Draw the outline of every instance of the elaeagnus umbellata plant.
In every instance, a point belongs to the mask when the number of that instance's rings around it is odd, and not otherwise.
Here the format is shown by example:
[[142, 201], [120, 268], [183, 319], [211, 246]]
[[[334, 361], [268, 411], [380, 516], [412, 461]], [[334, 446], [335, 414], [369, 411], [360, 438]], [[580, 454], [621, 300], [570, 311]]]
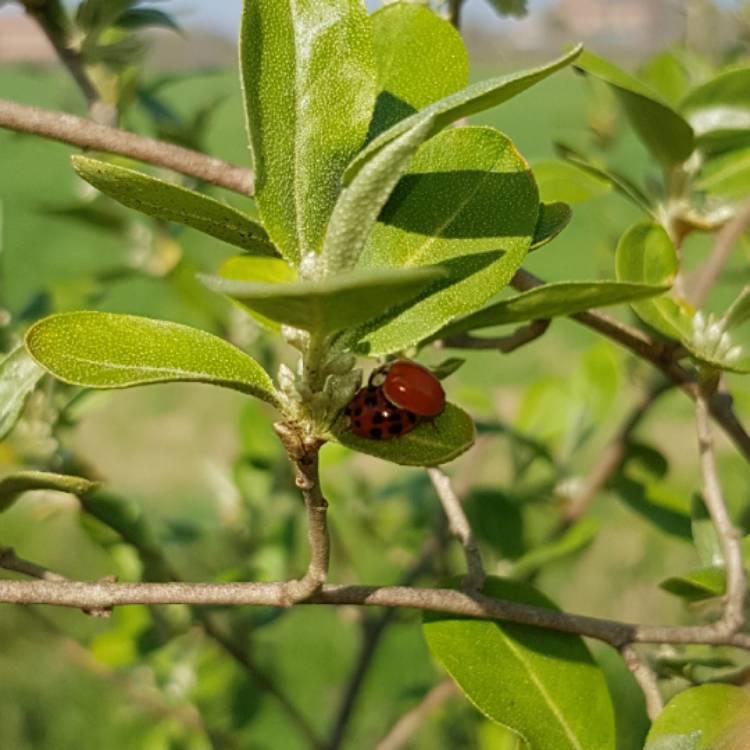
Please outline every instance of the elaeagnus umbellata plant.
[[[182, 380], [233, 389], [269, 406], [307, 510], [310, 561], [304, 576], [280, 583], [212, 585], [163, 601], [104, 582], [94, 604], [70, 603], [93, 612], [126, 603], [259, 604], [286, 607], [302, 602], [404, 606], [425, 610], [423, 633], [431, 652], [479, 711], [511, 732], [496, 741], [533, 750], [632, 750], [623, 740], [621, 696], [613, 695], [581, 636], [596, 637], [618, 650], [646, 693], [653, 725], [648, 750], [746, 746], [750, 710], [737, 687], [701, 686], [680, 696], [664, 714], [651, 672], [633, 649], [634, 642], [693, 643], [749, 647], [743, 627], [744, 564], [717, 485], [706, 479], [703, 498], [696, 496], [689, 524], [704, 567], [666, 585], [728, 600], [715, 623], [669, 630], [566, 615], [527, 582], [542, 563], [529, 557], [517, 562], [514, 577], [486, 576], [471, 528], [446, 475], [438, 468], [472, 449], [477, 428], [467, 410], [452, 397], [449, 377], [464, 361], [451, 358], [428, 371], [417, 363], [429, 347], [509, 351], [543, 334], [554, 317], [571, 317], [615, 340], [651, 363], [697, 402], [703, 478], [713, 476], [707, 415], [717, 418], [741, 447], [747, 437], [719, 393], [722, 372], [747, 373], [750, 364], [730, 332], [750, 317], [750, 294], [745, 290], [721, 316], [701, 313], [701, 300], [689, 299], [681, 269], [683, 239], [693, 232], [718, 232], [742, 213], [736, 193], [721, 202], [709, 193], [735, 149], [747, 149], [748, 69], [731, 70], [669, 102], [648, 85], [577, 45], [545, 65], [469, 84], [468, 58], [457, 28], [421, 3], [391, 2], [369, 16], [363, 0], [245, 0], [240, 41], [240, 71], [255, 181], [243, 209], [138, 170], [122, 159], [73, 156], [75, 173], [106, 197], [159, 221], [181, 224], [235, 247], [236, 254], [199, 279], [282, 345], [286, 362], [273, 371], [240, 347], [204, 330], [162, 320], [96, 311], [63, 312], [37, 320], [2, 366], [13, 375], [3, 422], [10, 429], [45, 372], [75, 389], [115, 389]], [[328, 586], [329, 542], [318, 461], [321, 448], [330, 443], [395, 464], [426, 468], [466, 556], [467, 575], [439, 589]], [[540, 181], [507, 133], [466, 123], [469, 116], [497, 107], [569, 66], [609, 85], [657, 168], [647, 190], [569, 147], [560, 147], [568, 165], [545, 163]], [[571, 165], [602, 186], [619, 191], [646, 215], [619, 240], [611, 279], [543, 283], [520, 268], [529, 253], [542, 251], [570, 222]], [[94, 486], [84, 478], [27, 473], [20, 485], [0, 487], [11, 502], [21, 491], [47, 486], [85, 496]], [[554, 559], [591, 541], [570, 517], [538, 555]], [[644, 326], [634, 329], [590, 310], [626, 303]], [[153, 580], [170, 581], [169, 571], [151, 538], [144, 545]], [[692, 703], [740, 706], [720, 721], [679, 705]], [[501, 325], [521, 325], [512, 336], [492, 341], [475, 334]], [[119, 517], [120, 532], [137, 538], [142, 528]], [[496, 1], [499, 12], [522, 13], [526, 4]], [[723, 121], [719, 115], [740, 102], [742, 111]]]

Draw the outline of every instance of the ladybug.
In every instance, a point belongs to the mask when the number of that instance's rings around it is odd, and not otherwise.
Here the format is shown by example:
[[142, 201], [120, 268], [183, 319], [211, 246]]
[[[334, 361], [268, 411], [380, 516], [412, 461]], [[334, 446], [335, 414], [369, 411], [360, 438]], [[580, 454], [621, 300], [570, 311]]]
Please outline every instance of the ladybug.
[[368, 386], [360, 390], [345, 409], [345, 413], [349, 418], [352, 432], [361, 437], [377, 440], [389, 440], [409, 432], [415, 428], [421, 419], [437, 417], [445, 409], [445, 394], [439, 381], [430, 371], [418, 364], [404, 360], [399, 360], [375, 371], [370, 377]]
[[396, 407], [387, 400], [381, 387], [370, 384], [357, 392], [345, 409], [345, 415], [349, 417], [351, 432], [360, 437], [376, 440], [389, 440], [408, 433], [417, 426], [418, 418], [415, 413]]
[[420, 417], [431, 418], [439, 416], [445, 408], [445, 393], [440, 382], [434, 374], [424, 367], [413, 362], [405, 360], [398, 360], [387, 367], [382, 387], [385, 398], [393, 405], [411, 412]]

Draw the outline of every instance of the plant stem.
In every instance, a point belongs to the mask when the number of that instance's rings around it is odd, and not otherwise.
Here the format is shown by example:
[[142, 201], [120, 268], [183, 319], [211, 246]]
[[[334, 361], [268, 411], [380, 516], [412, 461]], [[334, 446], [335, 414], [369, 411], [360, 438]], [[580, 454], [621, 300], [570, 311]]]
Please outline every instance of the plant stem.
[[704, 501], [721, 543], [725, 564], [727, 582], [724, 612], [722, 618], [715, 626], [731, 634], [736, 633], [744, 624], [744, 605], [747, 592], [747, 578], [745, 570], [739, 531], [733, 526], [726, 507], [718, 477], [706, 396], [702, 388], [696, 403], [696, 419], [701, 469], [703, 477]]
[[310, 549], [310, 561], [305, 575], [300, 579], [285, 583], [284, 603], [287, 607], [304, 600], [320, 590], [327, 577], [330, 553], [330, 543], [327, 525], [327, 502], [322, 494], [319, 476], [319, 451], [323, 443], [318, 440], [309, 440], [303, 437], [291, 426], [285, 423], [276, 423], [274, 427], [295, 470], [295, 483], [302, 493], [308, 517], [308, 537]]
[[632, 645], [626, 645], [620, 649], [621, 656], [642, 690], [646, 703], [647, 713], [651, 722], [655, 720], [662, 711], [664, 706], [656, 676], [648, 664], [638, 653]]
[[481, 555], [472, 529], [463, 509], [462, 504], [454, 491], [449, 477], [438, 468], [428, 468], [427, 473], [440, 500], [448, 521], [450, 530], [460, 542], [463, 548], [466, 560], [467, 572], [463, 582], [464, 589], [472, 591], [481, 591], [485, 581], [485, 575]]

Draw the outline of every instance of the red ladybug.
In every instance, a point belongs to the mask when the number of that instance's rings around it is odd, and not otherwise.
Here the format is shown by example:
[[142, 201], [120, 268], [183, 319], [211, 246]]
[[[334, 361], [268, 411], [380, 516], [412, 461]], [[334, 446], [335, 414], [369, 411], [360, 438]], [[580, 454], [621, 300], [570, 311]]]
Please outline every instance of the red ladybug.
[[398, 360], [387, 367], [382, 387], [383, 393], [388, 401], [399, 408], [408, 410], [420, 417], [433, 418], [439, 416], [445, 408], [445, 393], [440, 382], [432, 372], [422, 366], [410, 361]]
[[388, 440], [398, 437], [411, 431], [417, 426], [418, 418], [414, 413], [394, 406], [386, 399], [382, 388], [374, 385], [368, 385], [357, 392], [344, 411], [349, 418], [351, 432], [360, 437], [376, 440]]

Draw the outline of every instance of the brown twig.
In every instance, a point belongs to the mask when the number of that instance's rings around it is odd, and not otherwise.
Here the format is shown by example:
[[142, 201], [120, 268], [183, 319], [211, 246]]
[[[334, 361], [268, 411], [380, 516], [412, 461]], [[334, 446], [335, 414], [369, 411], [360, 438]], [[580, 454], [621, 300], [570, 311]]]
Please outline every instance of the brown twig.
[[[570, 317], [613, 340], [655, 366], [674, 384], [694, 400], [698, 398], [699, 388], [696, 378], [689, 372], [675, 361], [675, 349], [657, 341], [646, 333], [621, 322], [601, 312], [587, 311]], [[731, 397], [725, 393], [717, 391], [708, 399], [708, 407], [711, 415], [724, 430], [744, 457], [750, 462], [750, 437], [734, 413]], [[543, 281], [522, 269], [514, 277], [511, 283], [518, 291], [525, 291], [543, 285]]]
[[[679, 627], [647, 626], [559, 612], [453, 589], [388, 586], [325, 585], [317, 592], [298, 604], [371, 606], [428, 610], [476, 618], [515, 622], [590, 637], [608, 643], [618, 649], [629, 643], [654, 643], [728, 645], [750, 650], [750, 634], [730, 632], [714, 625]], [[100, 582], [0, 581], [0, 602], [19, 604], [43, 604], [81, 609], [104, 608], [136, 604], [153, 605], [180, 604], [195, 606], [249, 606], [288, 607], [287, 582], [269, 583], [122, 583]]]
[[478, 350], [495, 349], [505, 354], [510, 353], [532, 342], [543, 335], [547, 330], [552, 322], [548, 319], [533, 321], [516, 329], [513, 333], [507, 336], [486, 338], [473, 336], [467, 333], [449, 337], [440, 341], [440, 347]]
[[399, 718], [396, 723], [381, 742], [377, 744], [376, 750], [399, 750], [404, 747], [420, 727], [428, 716], [448, 699], [458, 694], [455, 684], [450, 680], [446, 680], [433, 687], [416, 707]]
[[[10, 547], [4, 547], [0, 549], [0, 568], [36, 579], [55, 582], [67, 582], [69, 579], [59, 574], [49, 570], [35, 563], [21, 558], [17, 556], [14, 549]], [[94, 617], [105, 619], [111, 617], [111, 608], [95, 609], [83, 608], [83, 612]], [[114, 581], [113, 578], [108, 577], [106, 580]]]
[[19, 104], [5, 100], [0, 100], [0, 127], [55, 140], [84, 149], [116, 154], [169, 169], [187, 176], [245, 195], [251, 195], [253, 191], [253, 173], [249, 170], [185, 148], [96, 123], [67, 113], [51, 111]]
[[642, 690], [646, 703], [647, 713], [652, 722], [656, 719], [662, 711], [664, 706], [663, 700], [659, 689], [657, 677], [646, 661], [641, 657], [632, 645], [626, 645], [620, 649], [621, 656]]
[[327, 525], [327, 502], [322, 494], [319, 476], [318, 458], [321, 441], [307, 442], [293, 427], [285, 423], [276, 423], [274, 427], [295, 469], [295, 483], [302, 493], [308, 518], [308, 537], [310, 549], [310, 561], [305, 575], [300, 580], [290, 581], [285, 584], [287, 602], [289, 606], [305, 599], [320, 589], [327, 577], [330, 553], [330, 543]]
[[694, 307], [701, 308], [720, 275], [739, 239], [750, 226], [750, 201], [747, 201], [740, 209], [738, 213], [717, 233], [708, 259], [703, 267], [697, 272], [692, 290], [689, 296], [689, 300]]
[[473, 531], [465, 513], [461, 502], [454, 491], [449, 477], [438, 468], [428, 468], [427, 472], [447, 518], [450, 530], [462, 545], [466, 560], [467, 572], [463, 582], [463, 587], [468, 591], [481, 591], [485, 581], [485, 575], [481, 555]]
[[721, 619], [713, 625], [717, 630], [731, 634], [736, 633], [744, 623], [744, 605], [747, 592], [747, 578], [744, 566], [740, 533], [733, 525], [725, 504], [718, 476], [713, 447], [713, 440], [705, 393], [702, 389], [696, 402], [696, 419], [701, 469], [703, 480], [703, 495], [705, 504], [720, 540], [724, 557], [726, 574], [726, 592], [724, 610]]

